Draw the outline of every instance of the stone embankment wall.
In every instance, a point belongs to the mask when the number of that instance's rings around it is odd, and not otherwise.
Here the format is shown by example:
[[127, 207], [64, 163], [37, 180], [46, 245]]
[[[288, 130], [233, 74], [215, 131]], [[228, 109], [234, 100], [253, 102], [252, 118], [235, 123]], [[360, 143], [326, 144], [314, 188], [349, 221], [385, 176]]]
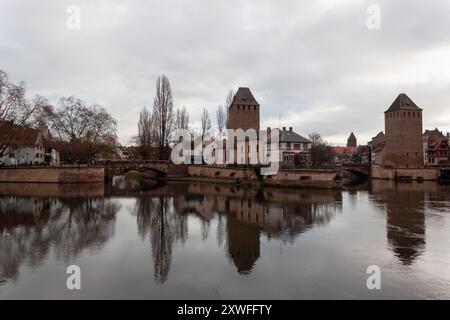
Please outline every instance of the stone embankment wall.
[[372, 165], [371, 174], [371, 179], [381, 179], [394, 180], [401, 177], [416, 180], [436, 181], [440, 175], [439, 170], [431, 168], [392, 168], [384, 167], [380, 165]]
[[[267, 185], [276, 186], [294, 186], [317, 187], [325, 187], [332, 188], [341, 186], [341, 176], [339, 171], [333, 170], [319, 170], [297, 169], [280, 169], [276, 175], [268, 176], [264, 176], [262, 182]], [[205, 178], [223, 180], [234, 180], [238, 179], [244, 181], [257, 181], [257, 177], [252, 168], [226, 168], [222, 167], [200, 166], [190, 165], [192, 166], [188, 166], [188, 175], [191, 177]]]
[[14, 168], [0, 168], [0, 182], [31, 183], [81, 183], [104, 182], [104, 168], [92, 167], [16, 167]]

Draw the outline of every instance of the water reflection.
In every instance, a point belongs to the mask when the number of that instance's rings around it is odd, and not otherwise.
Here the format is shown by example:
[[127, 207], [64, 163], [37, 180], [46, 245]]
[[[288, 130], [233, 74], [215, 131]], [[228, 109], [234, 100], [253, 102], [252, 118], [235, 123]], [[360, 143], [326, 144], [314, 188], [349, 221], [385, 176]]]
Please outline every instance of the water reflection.
[[226, 242], [225, 251], [239, 273], [249, 273], [260, 254], [260, 236], [261, 232], [270, 237], [278, 238], [284, 242], [293, 242], [298, 235], [315, 225], [324, 225], [338, 212], [342, 210], [342, 194], [337, 191], [323, 191], [319, 193], [309, 190], [285, 190], [281, 193], [270, 189], [264, 191], [251, 189], [246, 190], [207, 184], [166, 184], [162, 185], [152, 182], [117, 179], [107, 192], [111, 195], [118, 196], [124, 194], [136, 197], [133, 213], [137, 218], [138, 232], [142, 239], [150, 239], [154, 268], [154, 279], [159, 282], [165, 282], [168, 277], [172, 256], [172, 248], [175, 243], [184, 243], [188, 237], [188, 226], [187, 219], [189, 215], [198, 217], [201, 236], [204, 241], [211, 236], [211, 221], [217, 217], [217, 226], [215, 230], [216, 241], [219, 248]]
[[372, 200], [379, 205], [382, 205], [386, 213], [386, 230], [389, 248], [404, 265], [412, 265], [416, 259], [425, 252], [426, 240], [426, 232], [425, 209], [431, 195], [450, 201], [449, 193], [442, 190], [444, 188], [434, 183], [430, 182], [422, 183], [396, 183], [392, 181], [372, 181], [370, 190], [373, 195]]
[[187, 221], [186, 216], [180, 215], [175, 211], [170, 199], [162, 196], [156, 197], [141, 197], [136, 199], [136, 204], [134, 210], [137, 217], [138, 232], [142, 239], [150, 238], [154, 268], [154, 277], [157, 282], [166, 282], [170, 267], [172, 255], [172, 247], [175, 241], [179, 241], [184, 242], [187, 237]]
[[19, 268], [23, 263], [35, 267], [42, 264], [52, 254], [59, 260], [67, 261], [76, 257], [85, 249], [100, 249], [114, 234], [115, 216], [121, 205], [107, 198], [50, 198], [3, 196], [0, 200], [0, 281], [17, 280], [19, 273]]
[[[445, 269], [446, 254], [450, 251], [448, 245], [440, 244], [446, 233], [438, 229], [430, 239], [430, 225], [447, 224], [450, 207], [450, 194], [447, 189], [431, 184], [397, 184], [386, 181], [374, 181], [362, 190], [354, 186], [345, 192], [328, 190], [260, 189], [240, 189], [229, 186], [197, 183], [175, 183], [161, 184], [151, 181], [116, 178], [112, 184], [91, 186], [49, 185], [24, 185], [22, 189], [14, 185], [0, 185], [0, 286], [7, 289], [10, 280], [21, 281], [19, 271], [23, 274], [34, 268], [45, 268], [60, 261], [77, 264], [85, 251], [95, 258], [90, 262], [96, 266], [107, 265], [113, 283], [117, 276], [114, 266], [121, 272], [126, 268], [134, 269], [129, 276], [143, 282], [149, 279], [154, 284], [163, 284], [167, 290], [182, 290], [182, 285], [190, 285], [188, 277], [194, 268], [212, 274], [202, 281], [211, 282], [225, 274], [231, 282], [236, 278], [243, 282], [259, 277], [278, 278], [277, 271], [269, 271], [273, 264], [285, 269], [281, 281], [294, 292], [286, 278], [295, 278], [297, 282], [321, 281], [310, 277], [334, 273], [336, 264], [341, 267], [336, 270], [347, 270], [350, 260], [356, 270], [366, 270], [368, 259], [381, 263], [394, 257], [392, 266], [415, 271], [424, 265], [423, 255], [432, 252], [441, 269]], [[289, 245], [289, 254], [274, 252], [273, 241]], [[337, 279], [353, 279], [354, 273], [341, 271]], [[124, 254], [122, 240], [133, 249]], [[326, 254], [329, 263], [324, 264], [322, 254]], [[233, 276], [223, 271], [231, 267]], [[118, 258], [111, 265], [111, 256]], [[373, 250], [364, 250], [368, 246], [374, 246]], [[291, 268], [290, 262], [301, 268]], [[388, 276], [395, 277], [396, 272], [390, 272]], [[135, 290], [132, 285], [126, 289]], [[359, 281], [354, 288], [358, 289]]]
[[338, 191], [325, 191], [317, 192], [309, 190], [284, 190], [280, 192], [274, 189], [260, 190], [253, 189], [241, 190], [224, 186], [217, 186], [205, 184], [190, 184], [184, 186], [184, 193], [179, 190], [173, 199], [175, 211], [182, 215], [193, 214], [201, 218], [201, 230], [204, 240], [208, 237], [211, 220], [218, 214], [216, 234], [217, 243], [219, 247], [226, 241], [227, 254], [240, 273], [250, 273], [260, 254], [260, 239], [261, 233], [279, 239], [284, 242], [293, 243], [299, 235], [315, 225], [326, 225], [334, 215], [342, 210], [342, 194]]

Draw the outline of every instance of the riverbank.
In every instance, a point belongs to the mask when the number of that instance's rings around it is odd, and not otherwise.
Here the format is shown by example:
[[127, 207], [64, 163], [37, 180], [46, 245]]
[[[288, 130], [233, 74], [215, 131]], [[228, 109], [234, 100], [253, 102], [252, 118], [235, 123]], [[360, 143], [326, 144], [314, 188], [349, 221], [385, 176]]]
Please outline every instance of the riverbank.
[[296, 189], [294, 188], [303, 189], [341, 189], [343, 185], [321, 184], [295, 184], [291, 183], [279, 184], [273, 184], [262, 182], [255, 180], [240, 180], [222, 179], [202, 177], [167, 177], [157, 179], [157, 180], [169, 182], [193, 182], [214, 184], [218, 184], [249, 187], [256, 188], [267, 187], [281, 189]]

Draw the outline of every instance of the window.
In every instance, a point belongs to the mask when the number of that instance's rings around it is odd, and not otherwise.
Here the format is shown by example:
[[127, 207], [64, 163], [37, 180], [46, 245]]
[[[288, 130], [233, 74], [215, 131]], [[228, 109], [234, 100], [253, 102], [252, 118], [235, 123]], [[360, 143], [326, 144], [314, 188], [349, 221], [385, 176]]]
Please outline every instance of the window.
[[10, 153], [9, 156], [10, 158], [14, 158], [15, 157], [14, 153]]
[[40, 154], [38, 153], [37, 152], [35, 157], [38, 158], [40, 157]]
[[289, 142], [286, 143], [286, 147], [289, 151], [291, 148], [291, 143]]
[[295, 143], [294, 146], [295, 151], [296, 150], [300, 150], [301, 148], [301, 147], [300, 143]]

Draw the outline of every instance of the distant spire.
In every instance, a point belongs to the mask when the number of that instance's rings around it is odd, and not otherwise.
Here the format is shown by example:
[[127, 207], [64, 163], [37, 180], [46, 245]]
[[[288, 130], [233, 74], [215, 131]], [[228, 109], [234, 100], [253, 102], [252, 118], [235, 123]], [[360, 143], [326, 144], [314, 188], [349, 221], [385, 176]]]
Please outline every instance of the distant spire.
[[356, 137], [352, 131], [347, 141], [347, 147], [357, 147], [357, 141]]

